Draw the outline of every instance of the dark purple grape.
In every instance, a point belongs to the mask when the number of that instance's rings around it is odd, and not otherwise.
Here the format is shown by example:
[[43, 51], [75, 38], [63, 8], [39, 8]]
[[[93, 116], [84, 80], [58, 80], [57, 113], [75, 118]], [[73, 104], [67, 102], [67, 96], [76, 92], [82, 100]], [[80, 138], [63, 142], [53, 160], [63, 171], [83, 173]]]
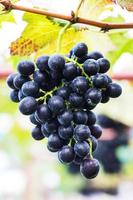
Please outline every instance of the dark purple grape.
[[98, 174], [100, 168], [99, 163], [96, 159], [84, 159], [80, 166], [80, 171], [83, 176], [88, 179], [92, 179], [95, 178]]
[[74, 135], [76, 140], [80, 142], [81, 142], [88, 139], [89, 138], [91, 133], [89, 127], [85, 125], [77, 125], [74, 130]]
[[24, 76], [28, 76], [34, 73], [35, 67], [33, 62], [29, 61], [22, 61], [18, 64], [17, 68], [19, 73]]
[[77, 57], [82, 57], [88, 53], [88, 48], [86, 44], [84, 43], [79, 43], [75, 46], [74, 46], [72, 50], [74, 55]]
[[62, 148], [58, 153], [58, 157], [61, 163], [65, 164], [69, 164], [70, 163], [74, 160], [75, 156], [75, 154], [73, 148], [68, 146], [66, 146], [62, 147]]
[[86, 60], [83, 64], [83, 68], [87, 75], [89, 76], [96, 75], [99, 71], [99, 66], [97, 62], [93, 59], [90, 59]]
[[36, 140], [40, 140], [44, 139], [44, 136], [41, 131], [41, 127], [40, 126], [36, 126], [32, 131], [32, 137]]
[[29, 97], [25, 97], [25, 98], [21, 100], [19, 107], [20, 112], [25, 115], [30, 115], [34, 113], [36, 111], [37, 107], [37, 103], [35, 99], [35, 98], [28, 96]]

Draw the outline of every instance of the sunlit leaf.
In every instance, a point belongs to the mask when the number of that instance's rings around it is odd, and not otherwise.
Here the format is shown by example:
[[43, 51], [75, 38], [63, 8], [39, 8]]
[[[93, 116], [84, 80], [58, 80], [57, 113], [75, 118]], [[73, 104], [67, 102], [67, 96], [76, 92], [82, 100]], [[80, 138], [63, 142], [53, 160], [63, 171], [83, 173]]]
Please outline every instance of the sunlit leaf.
[[98, 18], [99, 15], [104, 11], [108, 9], [111, 9], [112, 0], [85, 0], [80, 10], [79, 15], [79, 16], [89, 18], [91, 17], [92, 19], [96, 18], [94, 19]]
[[116, 2], [121, 6], [124, 8], [125, 8], [129, 11], [132, 11], [133, 13], [133, 0], [117, 0]]
[[0, 14], [0, 28], [3, 22], [8, 22], [15, 23], [15, 20], [13, 14], [10, 12], [5, 12], [7, 13]]
[[128, 38], [125, 32], [120, 32], [118, 33], [110, 33], [109, 35], [111, 40], [115, 47], [113, 51], [110, 50], [108, 54], [108, 56], [112, 64], [114, 64], [118, 58], [123, 54], [121, 53], [127, 52], [133, 54], [133, 38]]
[[19, 56], [29, 55], [34, 52], [37, 52], [38, 50], [51, 43], [57, 38], [59, 31], [61, 28], [58, 24], [41, 15], [38, 15], [26, 13], [24, 16], [24, 19], [27, 23], [27, 25], [20, 38], [19, 38], [11, 44], [10, 49], [11, 55], [21, 55]]

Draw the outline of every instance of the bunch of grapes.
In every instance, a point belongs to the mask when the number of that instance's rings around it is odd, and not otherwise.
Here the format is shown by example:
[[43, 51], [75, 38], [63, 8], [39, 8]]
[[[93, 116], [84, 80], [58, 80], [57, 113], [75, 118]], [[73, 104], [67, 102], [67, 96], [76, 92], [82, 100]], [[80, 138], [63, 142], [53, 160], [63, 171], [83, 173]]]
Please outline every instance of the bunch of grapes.
[[100, 103], [104, 103], [108, 102], [110, 98], [115, 98], [121, 95], [122, 89], [118, 84], [112, 82], [111, 78], [105, 74], [110, 69], [110, 64], [108, 60], [104, 58], [100, 52], [94, 52], [88, 53], [87, 45], [83, 43], [79, 43], [75, 46], [74, 46], [68, 55], [64, 57], [58, 54], [47, 56], [45, 55], [37, 59], [36, 63], [29, 61], [21, 61], [17, 67], [18, 73], [10, 75], [7, 80], [8, 86], [13, 89], [10, 95], [11, 100], [14, 102], [19, 102], [19, 109], [22, 114], [26, 115], [30, 115], [30, 120], [35, 126], [32, 132], [32, 137], [36, 140], [41, 140], [48, 137], [47, 149], [52, 152], [58, 152], [58, 157], [61, 163], [67, 164], [74, 163], [80, 166], [80, 171], [83, 176], [89, 179], [96, 177], [99, 171], [99, 162], [93, 158], [93, 153], [97, 147], [97, 139], [101, 136], [102, 132], [101, 127], [95, 124], [96, 122], [96, 115], [91, 110], [95, 108]]

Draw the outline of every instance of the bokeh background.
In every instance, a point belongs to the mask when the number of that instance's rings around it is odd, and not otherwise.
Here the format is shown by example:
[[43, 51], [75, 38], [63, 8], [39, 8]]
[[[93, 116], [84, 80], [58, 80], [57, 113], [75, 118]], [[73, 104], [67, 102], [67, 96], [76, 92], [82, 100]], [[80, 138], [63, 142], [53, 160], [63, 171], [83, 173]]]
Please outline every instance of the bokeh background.
[[[117, 80], [123, 89], [123, 93], [121, 97], [111, 101], [106, 105], [100, 106], [94, 111], [99, 115], [107, 116], [102, 119], [103, 135], [99, 143], [99, 147], [96, 153], [101, 162], [101, 171], [97, 178], [91, 181], [86, 180], [78, 173], [79, 169], [74, 166], [65, 166], [59, 163], [57, 159], [57, 155], [51, 153], [47, 150], [46, 141], [38, 142], [33, 140], [30, 133], [32, 128], [28, 118], [19, 113], [18, 106], [10, 101], [9, 96], [10, 90], [6, 84], [6, 80], [7, 74], [16, 70], [16, 65], [18, 58], [11, 59], [9, 51], [10, 43], [18, 38], [26, 25], [22, 18], [22, 14], [14, 10], [15, 23], [4, 22], [0, 24], [0, 200], [47, 200], [73, 200], [100, 199], [111, 199], [131, 200], [133, 195], [133, 120], [133, 80], [126, 80], [133, 77], [133, 30], [127, 30], [114, 32], [111, 36], [113, 43], [107, 42], [106, 34], [102, 33], [102, 39], [100, 42], [98, 38], [97, 33], [91, 44], [91, 49], [98, 49], [108, 57], [113, 65], [109, 73], [114, 79], [118, 79], [119, 75], [123, 75], [122, 80]], [[43, 0], [22, 0], [20, 5], [37, 6], [48, 8], [57, 12], [67, 13], [74, 9], [79, 1], [75, 0]], [[100, 15], [100, 19], [104, 18], [122, 20], [129, 22], [133, 20], [133, 13], [114, 6], [111, 11], [105, 12]], [[102, 40], [106, 42], [102, 45]], [[106, 122], [107, 119], [111, 121]]]

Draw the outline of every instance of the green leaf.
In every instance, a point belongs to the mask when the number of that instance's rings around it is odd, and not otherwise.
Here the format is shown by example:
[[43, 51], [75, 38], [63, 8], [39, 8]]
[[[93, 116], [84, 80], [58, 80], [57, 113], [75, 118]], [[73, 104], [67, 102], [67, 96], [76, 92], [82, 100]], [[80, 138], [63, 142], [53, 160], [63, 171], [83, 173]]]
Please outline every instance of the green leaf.
[[112, 17], [108, 17], [103, 20], [103, 21], [108, 22], [115, 23], [113, 22], [117, 23], [121, 23], [125, 22], [125, 19], [120, 15], [119, 15], [115, 17], [110, 16]]
[[5, 12], [7, 13], [0, 14], [0, 29], [2, 25], [2, 23], [6, 22], [15, 23], [15, 20], [13, 14], [10, 12]]
[[121, 53], [127, 52], [133, 54], [133, 38], [131, 38], [127, 37], [126, 32], [117, 32], [119, 33], [113, 32], [115, 33], [111, 33], [109, 34], [110, 38], [112, 41], [115, 47], [113, 51], [111, 51], [108, 53], [108, 57], [110, 60], [112, 64], [114, 64], [118, 58], [123, 54]]

